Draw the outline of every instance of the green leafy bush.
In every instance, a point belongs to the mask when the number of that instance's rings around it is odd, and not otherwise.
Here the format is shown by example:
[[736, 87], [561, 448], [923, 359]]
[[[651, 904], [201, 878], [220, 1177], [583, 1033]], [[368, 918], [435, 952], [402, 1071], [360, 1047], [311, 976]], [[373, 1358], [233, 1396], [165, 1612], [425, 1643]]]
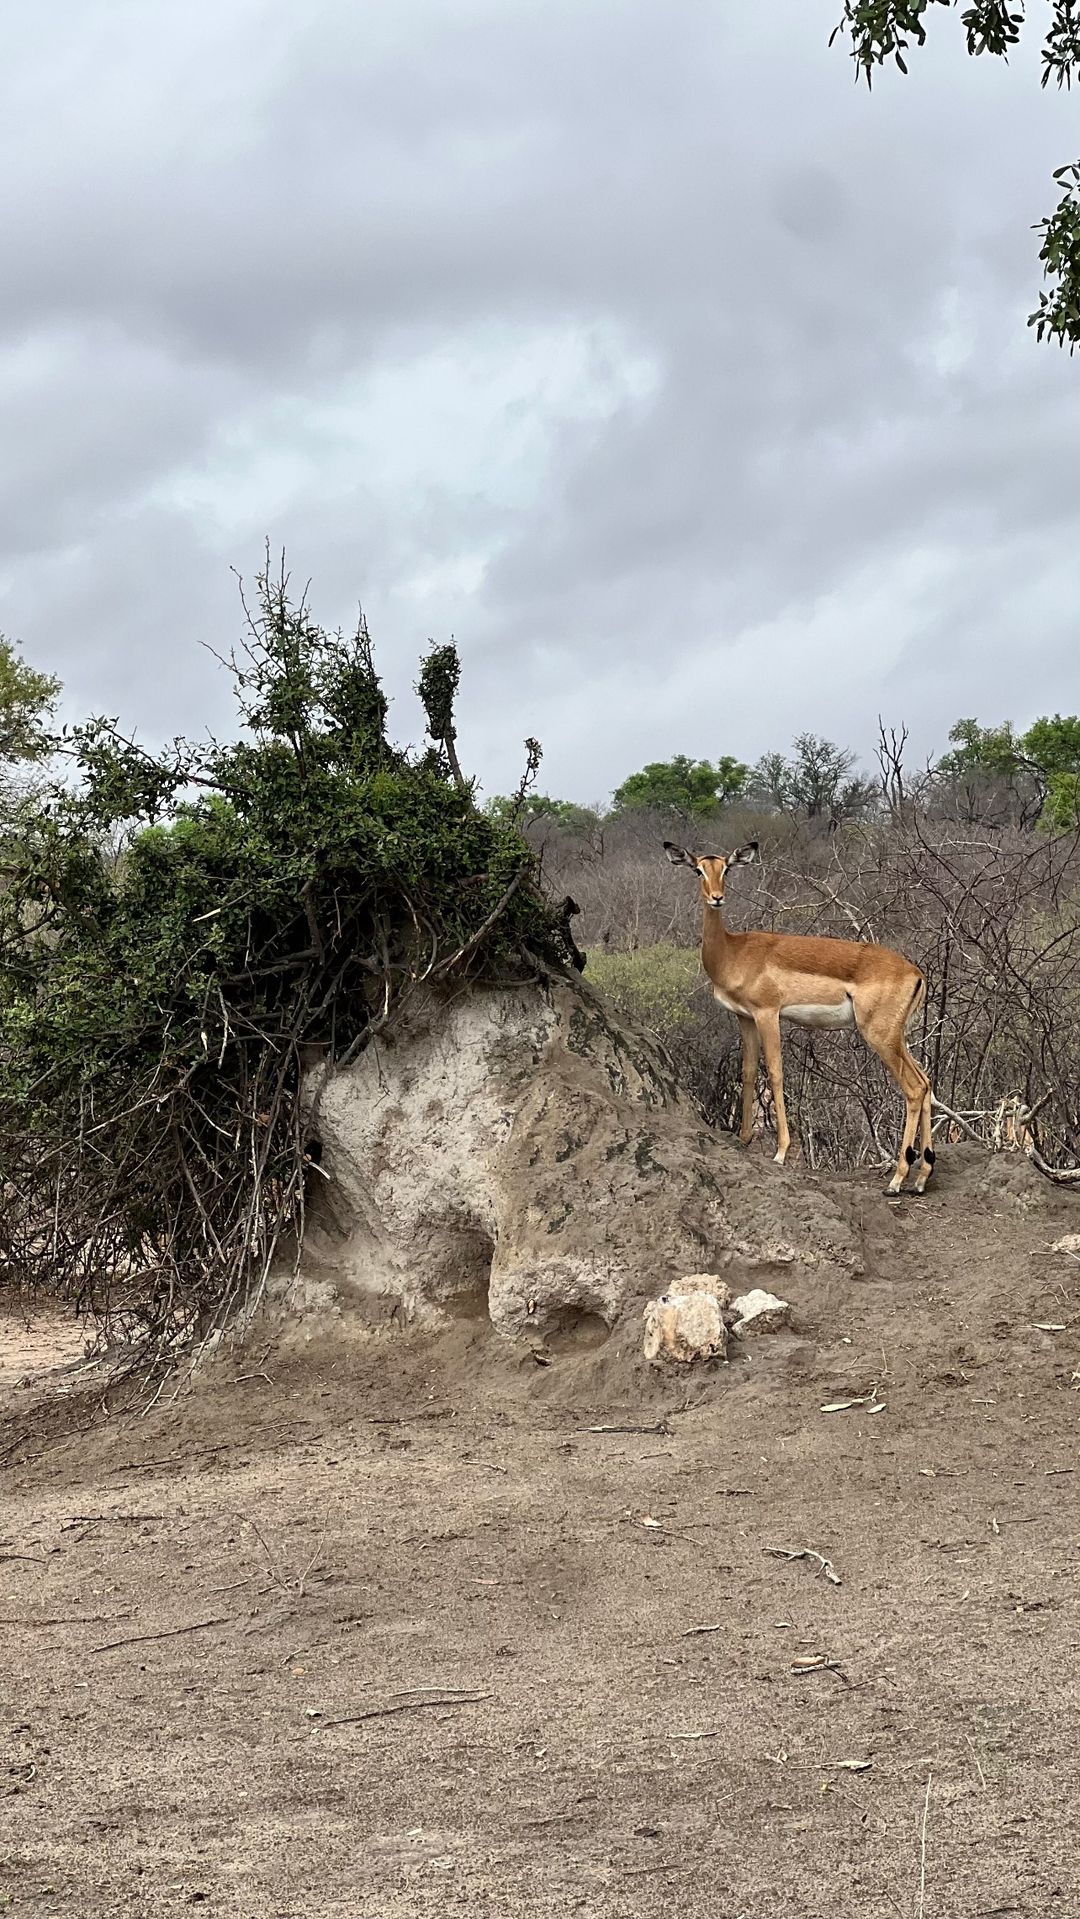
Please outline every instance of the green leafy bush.
[[78, 778], [58, 779], [9, 806], [2, 828], [0, 914], [0, 1258], [16, 1283], [49, 1286], [116, 1320], [160, 1354], [180, 1339], [209, 1332], [257, 1292], [284, 1237], [303, 1225], [306, 1136], [298, 1089], [307, 1062], [351, 1060], [419, 988], [467, 978], [515, 980], [568, 959], [565, 925], [541, 892], [532, 854], [515, 827], [483, 816], [455, 760], [452, 709], [458, 661], [440, 648], [421, 676], [433, 744], [417, 755], [399, 751], [386, 737], [387, 708], [363, 624], [352, 639], [327, 634], [266, 572], [234, 675], [244, 729], [234, 744], [175, 742], [167, 754], [150, 754], [98, 719], [62, 740]]

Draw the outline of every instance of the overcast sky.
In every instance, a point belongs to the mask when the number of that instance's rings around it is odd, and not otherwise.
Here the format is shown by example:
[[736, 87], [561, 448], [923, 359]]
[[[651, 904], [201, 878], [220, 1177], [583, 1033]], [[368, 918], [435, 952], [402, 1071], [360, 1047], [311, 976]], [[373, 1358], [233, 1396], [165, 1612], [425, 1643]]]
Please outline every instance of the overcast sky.
[[1036, 342], [1023, 324], [1040, 288], [1034, 223], [1053, 207], [1052, 169], [1080, 153], [1077, 103], [1039, 90], [1036, 42], [1009, 66], [964, 57], [959, 18], [933, 8], [931, 45], [865, 95], [840, 44], [827, 48], [837, 0], [185, 0], [59, 0], [5, 11], [0, 95], [0, 627], [66, 682], [68, 712], [116, 711], [145, 738], [228, 726], [229, 688], [201, 642], [227, 648], [240, 629], [233, 568], [251, 576], [266, 538], [285, 547], [325, 624], [350, 623], [363, 600], [402, 739], [420, 732], [411, 685], [426, 638], [456, 638], [463, 656], [462, 756], [491, 792], [515, 783], [525, 733], [544, 741], [543, 790], [590, 800], [645, 762], [674, 752], [751, 758], [809, 728], [871, 752], [879, 710], [929, 751], [960, 714], [993, 719], [1080, 708], [1080, 360]]

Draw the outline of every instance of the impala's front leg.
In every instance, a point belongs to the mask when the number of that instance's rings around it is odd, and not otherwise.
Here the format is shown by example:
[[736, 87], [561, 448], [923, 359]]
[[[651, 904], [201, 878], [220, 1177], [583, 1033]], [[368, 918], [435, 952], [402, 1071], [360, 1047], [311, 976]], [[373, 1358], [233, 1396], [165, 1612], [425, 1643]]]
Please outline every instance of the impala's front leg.
[[776, 1163], [783, 1165], [790, 1145], [790, 1135], [787, 1122], [783, 1088], [783, 1074], [779, 1014], [768, 1010], [756, 1016], [756, 1028], [761, 1044], [773, 1099], [777, 1139]]
[[738, 1137], [741, 1144], [750, 1144], [753, 1134], [753, 1113], [757, 1074], [760, 1057], [760, 1045], [757, 1027], [752, 1017], [738, 1015], [742, 1047], [742, 1096], [741, 1127]]

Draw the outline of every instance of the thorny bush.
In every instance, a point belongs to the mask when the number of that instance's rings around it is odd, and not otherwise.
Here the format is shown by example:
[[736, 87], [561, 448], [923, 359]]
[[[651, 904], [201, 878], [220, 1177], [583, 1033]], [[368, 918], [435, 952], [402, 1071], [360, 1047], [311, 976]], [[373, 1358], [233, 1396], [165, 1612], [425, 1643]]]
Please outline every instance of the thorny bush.
[[243, 727], [234, 744], [176, 742], [164, 755], [147, 752], [98, 719], [57, 741], [76, 771], [8, 807], [0, 847], [0, 1259], [10, 1283], [59, 1291], [159, 1362], [180, 1342], [208, 1334], [257, 1297], [276, 1255], [302, 1228], [310, 1115], [297, 1095], [308, 1063], [350, 1061], [418, 989], [466, 979], [519, 979], [567, 962], [566, 928], [538, 886], [536, 860], [511, 820], [500, 824], [479, 812], [454, 756], [452, 708], [457, 662], [442, 648], [422, 678], [432, 744], [418, 754], [398, 750], [386, 737], [387, 708], [363, 622], [352, 639], [328, 634], [266, 569], [239, 656], [231, 660]]

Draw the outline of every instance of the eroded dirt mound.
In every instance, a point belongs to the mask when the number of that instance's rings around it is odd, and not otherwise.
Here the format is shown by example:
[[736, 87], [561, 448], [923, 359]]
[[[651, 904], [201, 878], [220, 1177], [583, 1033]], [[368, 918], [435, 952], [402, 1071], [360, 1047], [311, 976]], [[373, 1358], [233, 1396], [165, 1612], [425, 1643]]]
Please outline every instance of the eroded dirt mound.
[[322, 1090], [317, 1106], [322, 1165], [304, 1249], [303, 1280], [327, 1282], [341, 1301], [422, 1318], [454, 1313], [487, 1316], [500, 1333], [550, 1343], [594, 1344], [641, 1313], [643, 1302], [689, 1271], [723, 1272], [739, 1287], [767, 1283], [779, 1273], [859, 1266], [859, 1232], [835, 1194], [743, 1154], [734, 1143], [705, 1129], [657, 1043], [617, 1022], [592, 994], [580, 988], [555, 983], [544, 989], [469, 994], [446, 1006], [429, 1007]]

